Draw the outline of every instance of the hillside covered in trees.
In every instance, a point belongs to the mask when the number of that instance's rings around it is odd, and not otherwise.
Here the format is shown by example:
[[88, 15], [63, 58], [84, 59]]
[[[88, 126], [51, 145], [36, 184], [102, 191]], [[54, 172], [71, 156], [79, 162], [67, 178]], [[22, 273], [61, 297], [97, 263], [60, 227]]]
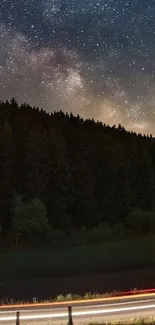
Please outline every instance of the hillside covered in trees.
[[91, 120], [87, 120], [60, 112], [49, 114], [37, 108], [33, 108], [26, 104], [19, 106], [13, 98], [10, 102], [0, 102], [0, 210], [1, 242], [18, 240], [23, 237], [35, 236], [45, 240], [47, 229], [62, 231], [67, 235], [78, 229], [96, 229], [100, 227], [115, 227], [128, 231], [143, 234], [155, 231], [155, 142], [152, 136], [144, 136], [126, 131], [122, 126], [110, 127]]

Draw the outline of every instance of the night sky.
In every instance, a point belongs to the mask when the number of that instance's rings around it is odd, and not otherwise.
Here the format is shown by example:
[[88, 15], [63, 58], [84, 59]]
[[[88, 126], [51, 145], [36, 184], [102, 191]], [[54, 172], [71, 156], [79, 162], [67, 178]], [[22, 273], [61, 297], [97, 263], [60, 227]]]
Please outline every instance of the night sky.
[[41, 107], [49, 111], [60, 110], [71, 112], [86, 117], [94, 118], [111, 125], [120, 123], [128, 129], [144, 133], [151, 133], [155, 135], [155, 11], [155, 0], [29, 0], [0, 0], [0, 99], [9, 100], [14, 96], [20, 102], [28, 102], [32, 105]]

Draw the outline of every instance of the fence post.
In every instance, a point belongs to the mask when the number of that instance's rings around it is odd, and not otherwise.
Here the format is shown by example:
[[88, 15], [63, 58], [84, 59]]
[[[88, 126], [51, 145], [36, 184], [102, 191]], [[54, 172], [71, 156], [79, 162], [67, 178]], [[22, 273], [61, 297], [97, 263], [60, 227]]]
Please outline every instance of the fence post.
[[72, 307], [70, 305], [68, 308], [68, 325], [73, 325], [72, 311]]
[[16, 325], [20, 325], [20, 321], [19, 316], [20, 318], [20, 313], [18, 312], [16, 312]]

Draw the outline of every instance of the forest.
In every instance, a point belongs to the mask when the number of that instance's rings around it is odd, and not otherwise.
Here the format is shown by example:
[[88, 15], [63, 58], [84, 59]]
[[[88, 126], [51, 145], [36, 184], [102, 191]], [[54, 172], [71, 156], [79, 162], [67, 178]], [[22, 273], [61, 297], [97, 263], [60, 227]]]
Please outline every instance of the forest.
[[0, 246], [18, 245], [20, 243], [38, 243], [50, 245], [58, 244], [64, 238], [76, 243], [80, 241], [97, 242], [116, 237], [130, 237], [155, 233], [155, 139], [150, 135], [144, 135], [125, 130], [123, 126], [109, 126], [91, 119], [83, 120], [80, 116], [59, 112], [48, 113], [37, 107], [32, 107], [25, 103], [20, 106], [13, 97], [10, 101], [0, 102]]

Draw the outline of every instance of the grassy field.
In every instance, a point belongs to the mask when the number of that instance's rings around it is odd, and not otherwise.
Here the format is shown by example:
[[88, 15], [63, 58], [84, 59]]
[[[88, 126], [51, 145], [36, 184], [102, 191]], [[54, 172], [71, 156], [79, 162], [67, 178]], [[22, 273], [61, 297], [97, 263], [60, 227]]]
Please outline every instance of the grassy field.
[[102, 245], [79, 247], [73, 247], [69, 249], [40, 249], [32, 251], [21, 250], [4, 252], [0, 254], [0, 275], [1, 279], [15, 279], [51, 277], [54, 276], [67, 276], [105, 272], [113, 272], [155, 266], [155, 236], [151, 236], [149, 237], [132, 239], [114, 243], [110, 243]]

